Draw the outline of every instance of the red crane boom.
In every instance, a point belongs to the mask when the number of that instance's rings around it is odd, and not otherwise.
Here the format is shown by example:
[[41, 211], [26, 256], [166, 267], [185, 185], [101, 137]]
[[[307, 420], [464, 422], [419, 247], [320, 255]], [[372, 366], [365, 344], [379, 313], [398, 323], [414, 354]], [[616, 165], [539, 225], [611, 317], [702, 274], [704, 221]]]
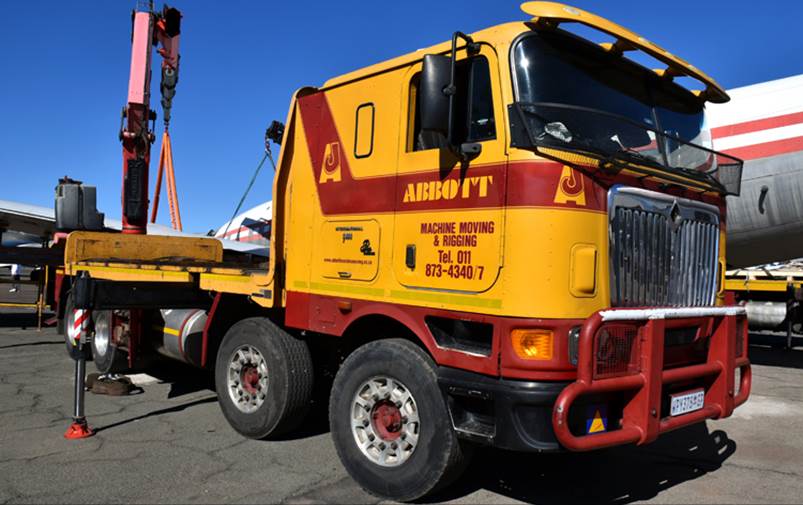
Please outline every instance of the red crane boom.
[[158, 53], [162, 56], [161, 77], [161, 88], [165, 126], [169, 123], [171, 106], [178, 78], [180, 25], [181, 13], [176, 9], [165, 6], [160, 14], [153, 12], [152, 2], [147, 11], [134, 11], [130, 76], [127, 102], [123, 110], [123, 125], [120, 132], [120, 138], [123, 144], [123, 158], [122, 213], [123, 233], [134, 234], [145, 234], [147, 227], [148, 195], [148, 174], [151, 145], [156, 137], [147, 122], [156, 120], [156, 112], [150, 109], [151, 46], [159, 46]]

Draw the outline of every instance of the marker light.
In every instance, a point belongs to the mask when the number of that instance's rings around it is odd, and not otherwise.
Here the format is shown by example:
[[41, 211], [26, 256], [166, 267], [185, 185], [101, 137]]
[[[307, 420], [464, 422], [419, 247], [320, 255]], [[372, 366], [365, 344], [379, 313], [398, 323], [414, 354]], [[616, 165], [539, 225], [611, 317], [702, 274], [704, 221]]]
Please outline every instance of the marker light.
[[553, 348], [554, 334], [551, 330], [537, 329], [516, 329], [511, 332], [511, 337], [513, 349], [517, 356], [524, 359], [531, 360], [551, 360], [553, 355]]

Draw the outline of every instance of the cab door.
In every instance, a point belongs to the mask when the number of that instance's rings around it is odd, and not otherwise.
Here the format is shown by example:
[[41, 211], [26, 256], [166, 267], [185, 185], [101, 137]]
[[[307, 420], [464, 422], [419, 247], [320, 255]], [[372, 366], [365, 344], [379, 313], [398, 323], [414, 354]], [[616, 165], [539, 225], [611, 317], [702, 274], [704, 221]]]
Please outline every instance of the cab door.
[[410, 68], [404, 80], [402, 94], [402, 118], [406, 118], [406, 132], [401, 130], [397, 182], [397, 195], [393, 261], [394, 273], [398, 281], [406, 287], [440, 291], [478, 293], [490, 289], [496, 281], [503, 263], [503, 251], [507, 158], [497, 54], [490, 46], [483, 44], [478, 54], [467, 56], [465, 49], [459, 50], [456, 71], [456, 138], [461, 142], [479, 142], [482, 147], [481, 153], [469, 162], [460, 163], [445, 145], [445, 139], [419, 129], [420, 112], [417, 94], [422, 66], [421, 60]]

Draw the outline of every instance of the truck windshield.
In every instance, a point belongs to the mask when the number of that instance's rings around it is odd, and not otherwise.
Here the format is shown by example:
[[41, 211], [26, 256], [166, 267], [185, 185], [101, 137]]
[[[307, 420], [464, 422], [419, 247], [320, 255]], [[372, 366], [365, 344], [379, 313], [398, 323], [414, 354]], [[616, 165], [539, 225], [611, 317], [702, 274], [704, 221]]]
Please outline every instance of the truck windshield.
[[[597, 158], [640, 164], [708, 181], [728, 193], [738, 193], [738, 181], [741, 177], [741, 162], [713, 152], [710, 131], [706, 123], [703, 102], [687, 90], [625, 58], [613, 54], [576, 36], [560, 31], [538, 31], [520, 39], [513, 49], [514, 79], [516, 88], [518, 113], [533, 143], [539, 146], [562, 148], [592, 154]], [[735, 164], [739, 164], [737, 184], [734, 189], [731, 179], [737, 174], [721, 174], [722, 162], [729, 168]]]

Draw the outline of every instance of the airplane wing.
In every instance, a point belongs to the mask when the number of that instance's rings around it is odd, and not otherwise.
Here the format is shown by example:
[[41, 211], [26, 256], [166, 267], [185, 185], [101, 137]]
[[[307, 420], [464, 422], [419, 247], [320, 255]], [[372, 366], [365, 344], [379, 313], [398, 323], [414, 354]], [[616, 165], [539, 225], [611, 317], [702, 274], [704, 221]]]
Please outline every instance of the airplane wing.
[[0, 229], [3, 233], [2, 243], [10, 246], [14, 246], [25, 243], [40, 243], [52, 236], [55, 230], [55, 222], [54, 209], [4, 200], [0, 200]]
[[[51, 208], [4, 200], [0, 200], [0, 228], [3, 232], [2, 237], [2, 246], [11, 247], [27, 244], [39, 244], [51, 238], [55, 232], [55, 211]], [[224, 250], [233, 251], [260, 256], [268, 256], [269, 247], [263, 243], [250, 243], [216, 237], [223, 245]], [[147, 230], [148, 234], [166, 236], [184, 236], [205, 237], [207, 235], [182, 232], [160, 224], [148, 224]], [[103, 225], [109, 230], [122, 230], [122, 225], [121, 221], [106, 217]]]

